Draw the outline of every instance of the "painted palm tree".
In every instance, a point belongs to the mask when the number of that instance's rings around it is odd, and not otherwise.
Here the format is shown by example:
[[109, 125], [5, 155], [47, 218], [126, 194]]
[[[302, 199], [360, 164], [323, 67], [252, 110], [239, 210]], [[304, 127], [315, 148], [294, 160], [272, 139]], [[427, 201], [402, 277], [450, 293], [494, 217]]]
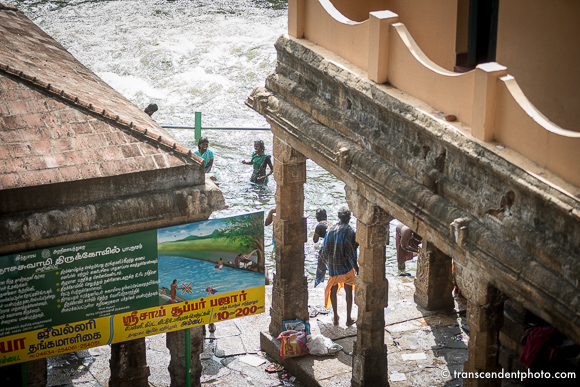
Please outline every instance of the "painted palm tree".
[[263, 273], [265, 260], [264, 247], [264, 239], [263, 212], [260, 212], [223, 219], [224, 227], [219, 230], [222, 237], [226, 238], [228, 244], [237, 244], [241, 252], [249, 257], [254, 251], [257, 255], [257, 269]]

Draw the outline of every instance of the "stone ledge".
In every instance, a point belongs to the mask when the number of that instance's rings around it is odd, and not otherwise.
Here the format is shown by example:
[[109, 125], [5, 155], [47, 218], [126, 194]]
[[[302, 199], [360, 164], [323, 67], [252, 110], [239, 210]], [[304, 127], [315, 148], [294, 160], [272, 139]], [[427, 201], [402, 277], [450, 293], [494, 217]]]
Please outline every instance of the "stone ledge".
[[350, 357], [341, 351], [335, 356], [316, 356], [311, 355], [283, 360], [280, 355], [280, 342], [270, 335], [269, 331], [262, 331], [260, 334], [260, 344], [262, 349], [278, 363], [283, 365], [289, 373], [295, 376], [305, 387], [314, 387], [334, 385], [350, 385], [350, 381], [352, 376], [352, 370], [351, 366], [344, 363], [352, 361]]
[[73, 243], [170, 226], [178, 224], [205, 220], [215, 211], [227, 208], [221, 191], [207, 178], [204, 184], [194, 185], [190, 187], [143, 193], [119, 198], [72, 205], [47, 208], [32, 212], [19, 212], [3, 216], [0, 220], [0, 255], [58, 245]]
[[[5, 215], [23, 212], [41, 211], [52, 208], [89, 204], [104, 201], [116, 200], [128, 197], [149, 194], [159, 191], [185, 189], [190, 187], [202, 185], [204, 181], [203, 167], [197, 164], [154, 170], [150, 170], [133, 173], [129, 173], [112, 176], [24, 187], [0, 190], [0, 213]], [[211, 186], [215, 186], [215, 183], [211, 182]]]

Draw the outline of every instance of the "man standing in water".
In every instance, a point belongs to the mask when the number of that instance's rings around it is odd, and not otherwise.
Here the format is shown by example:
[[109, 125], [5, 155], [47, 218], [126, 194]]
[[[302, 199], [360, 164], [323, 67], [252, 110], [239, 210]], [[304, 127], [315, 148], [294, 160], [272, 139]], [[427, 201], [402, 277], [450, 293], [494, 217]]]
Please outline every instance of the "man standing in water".
[[[313, 242], [318, 243], [321, 239], [321, 250], [324, 243], [324, 238], [325, 238], [328, 227], [331, 227], [331, 223], [327, 221], [327, 217], [326, 210], [322, 208], [316, 209], [316, 217], [318, 224], [316, 225], [313, 237]], [[327, 268], [326, 264], [322, 260], [320, 254], [320, 250], [316, 254], [318, 255], [316, 275], [315, 280], [314, 287], [324, 281]]]
[[396, 225], [396, 251], [398, 267], [401, 276], [405, 276], [411, 275], [405, 272], [406, 261], [412, 260], [418, 253], [418, 249], [422, 239], [408, 227], [400, 222]]
[[327, 221], [327, 217], [326, 210], [322, 208], [317, 208], [315, 216], [318, 223], [315, 228], [313, 239], [313, 243], [318, 243], [319, 239], [321, 238], [324, 240], [326, 233], [327, 228], [331, 226], [330, 222]]
[[153, 104], [149, 104], [144, 110], [144, 112], [150, 116], [152, 116], [158, 109], [158, 108], [157, 104], [151, 103]]
[[327, 264], [329, 271], [329, 280], [325, 290], [325, 307], [328, 308], [332, 304], [334, 316], [333, 322], [335, 326], [339, 324], [339, 318], [337, 308], [337, 294], [340, 288], [344, 287], [346, 293], [347, 313], [347, 318], [346, 325], [351, 327], [356, 321], [351, 316], [353, 296], [353, 289], [355, 281], [355, 273], [358, 274], [357, 253], [358, 244], [355, 239], [355, 231], [350, 227], [349, 222], [351, 217], [351, 213], [347, 206], [341, 206], [338, 211], [339, 222], [332, 226], [327, 230], [324, 243], [320, 252], [323, 262]]

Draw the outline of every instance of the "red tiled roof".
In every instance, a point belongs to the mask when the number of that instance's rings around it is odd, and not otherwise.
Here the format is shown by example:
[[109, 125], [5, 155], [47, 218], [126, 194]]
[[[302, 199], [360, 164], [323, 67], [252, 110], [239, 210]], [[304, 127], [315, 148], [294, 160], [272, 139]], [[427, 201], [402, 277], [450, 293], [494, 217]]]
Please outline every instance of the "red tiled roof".
[[140, 109], [122, 96], [80, 63], [58, 43], [45, 33], [16, 8], [0, 4], [0, 189], [5, 189], [111, 176], [142, 171], [167, 168], [201, 162], [190, 150], [179, 144], [152, 119]]

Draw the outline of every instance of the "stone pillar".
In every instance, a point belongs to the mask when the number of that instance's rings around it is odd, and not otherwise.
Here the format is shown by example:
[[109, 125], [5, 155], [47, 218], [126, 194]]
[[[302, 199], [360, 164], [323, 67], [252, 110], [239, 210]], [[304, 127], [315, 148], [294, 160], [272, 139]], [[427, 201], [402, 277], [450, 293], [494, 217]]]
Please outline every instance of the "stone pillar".
[[110, 372], [109, 386], [114, 387], [148, 387], [148, 378], [150, 371], [147, 365], [145, 338], [138, 339], [117, 343], [111, 345]]
[[504, 304], [504, 318], [502, 327], [499, 333], [499, 339], [500, 345], [498, 358], [498, 362], [501, 368], [509, 372], [514, 372], [518, 371], [522, 372], [526, 372], [526, 367], [519, 362], [519, 358], [524, 348], [520, 341], [527, 327], [526, 320], [528, 313], [524, 306], [520, 303], [514, 300], [507, 300]]
[[[166, 345], [170, 352], [171, 358], [170, 363], [168, 368], [170, 375], [171, 382], [170, 387], [181, 387], [186, 386], [186, 378], [187, 374], [186, 363], [186, 333], [187, 329], [183, 330], [168, 332], [166, 336]], [[203, 325], [189, 328], [190, 338], [190, 378], [192, 387], [201, 387], [200, 381], [202, 370], [200, 355], [203, 351], [204, 337], [204, 332], [205, 328]]]
[[47, 385], [47, 358], [42, 358], [44, 359], [33, 360], [26, 363], [27, 387], [43, 387]]
[[34, 360], [23, 363], [16, 364], [0, 367], [0, 385], [7, 386], [18, 386], [22, 385], [22, 371], [25, 370], [26, 374], [27, 386], [32, 387], [43, 387], [47, 385], [47, 358], [41, 358], [43, 359]]
[[304, 274], [304, 245], [307, 237], [306, 220], [303, 216], [304, 190], [304, 185], [306, 178], [306, 158], [275, 135], [273, 152], [274, 158], [274, 174], [277, 185], [276, 198], [276, 219], [273, 224], [274, 228], [276, 270], [273, 280], [272, 297], [272, 306], [270, 310], [271, 320], [269, 331], [275, 338], [283, 330], [282, 321], [299, 318], [303, 320], [308, 320], [308, 300], [307, 279]]
[[[499, 330], [503, 324], [503, 306], [505, 299], [503, 294], [480, 277], [479, 282], [471, 286], [468, 293], [464, 291], [463, 294], [467, 296], [467, 323], [470, 328], [470, 337], [468, 345], [469, 358], [464, 367], [464, 371], [469, 372], [489, 372], [498, 371], [498, 356], [499, 342], [498, 338]], [[499, 386], [501, 383], [501, 379], [487, 379], [464, 379], [464, 386], [478, 386], [476, 387]]]
[[453, 288], [452, 277], [452, 259], [434, 246], [433, 243], [429, 242], [424, 239], [418, 255], [417, 274], [414, 282], [416, 290], [415, 289], [414, 299], [417, 304], [429, 311], [434, 310], [453, 308], [454, 304], [452, 293]]
[[389, 51], [389, 38], [390, 24], [398, 22], [399, 18], [397, 14], [387, 10], [381, 11], [370, 12], [369, 17], [369, 30], [368, 73], [368, 78], [373, 81], [379, 83], [383, 83], [387, 82]]
[[506, 67], [495, 62], [490, 62], [477, 65], [475, 71], [473, 109], [472, 114], [472, 135], [477, 138], [484, 141], [492, 141], [495, 137], [495, 123], [496, 119], [495, 114], [498, 96], [496, 89], [500, 83], [499, 79], [509, 73]]
[[347, 197], [349, 204], [357, 219], [356, 239], [360, 247], [359, 262], [359, 272], [355, 282], [355, 302], [358, 307], [357, 330], [357, 338], [354, 344], [351, 386], [388, 386], [387, 357], [387, 350], [384, 340], [384, 329], [385, 325], [384, 310], [388, 302], [388, 282], [385, 276], [385, 264], [386, 258], [385, 247], [388, 242], [390, 216], [380, 208], [372, 206], [366, 199], [347, 189]]

